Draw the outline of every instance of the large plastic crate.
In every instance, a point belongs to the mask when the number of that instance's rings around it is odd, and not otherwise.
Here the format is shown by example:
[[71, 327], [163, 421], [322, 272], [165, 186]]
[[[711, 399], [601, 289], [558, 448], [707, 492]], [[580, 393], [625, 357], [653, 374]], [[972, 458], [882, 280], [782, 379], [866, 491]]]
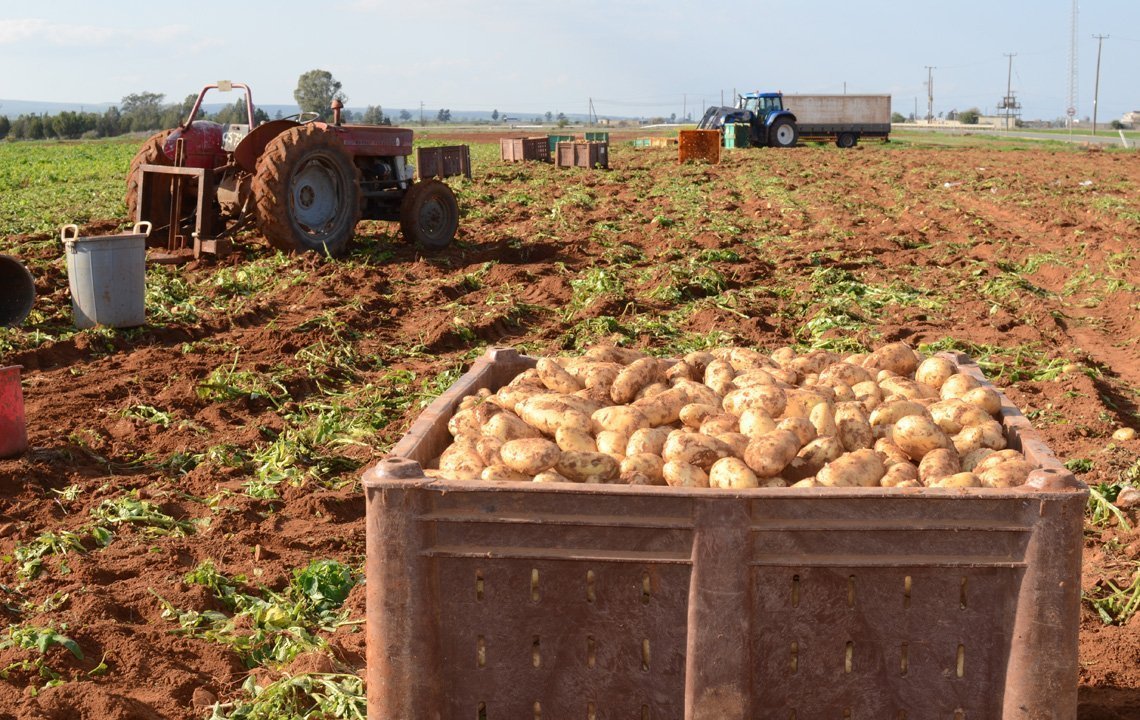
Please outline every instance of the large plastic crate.
[[608, 168], [608, 143], [587, 141], [574, 141], [570, 142], [558, 142], [556, 149], [555, 164], [560, 167]]
[[[509, 350], [492, 350], [428, 408], [387, 458], [366, 473], [368, 683], [369, 719], [485, 718], [822, 719], [1071, 720], [1075, 719], [1082, 520], [1088, 490], [1063, 467], [1004, 396], [1002, 413], [1008, 441], [1038, 467], [1025, 486], [1011, 490], [780, 488], [733, 491], [644, 486], [462, 482], [426, 478], [423, 473], [451, 440], [445, 425], [461, 399], [483, 387], [495, 390], [536, 361]], [[964, 370], [982, 377], [975, 364], [953, 355]]]
[[529, 138], [500, 138], [501, 159], [508, 162], [531, 161], [551, 162], [551, 154], [546, 137], [533, 137]]
[[751, 134], [751, 126], [746, 123], [729, 123], [724, 126], [724, 148], [731, 149], [746, 148], [750, 146]]
[[719, 164], [721, 143], [721, 135], [719, 130], [683, 130], [678, 132], [678, 152], [679, 162], [683, 163], [687, 161], [698, 160], [714, 164]]

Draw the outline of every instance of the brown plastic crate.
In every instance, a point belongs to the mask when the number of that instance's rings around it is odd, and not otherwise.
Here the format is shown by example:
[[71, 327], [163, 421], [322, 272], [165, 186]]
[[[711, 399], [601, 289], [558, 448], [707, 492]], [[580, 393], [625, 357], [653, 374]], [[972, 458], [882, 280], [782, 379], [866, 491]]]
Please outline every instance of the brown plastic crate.
[[469, 146], [465, 145], [448, 146], [420, 147], [416, 149], [416, 171], [420, 180], [436, 177], [443, 178], [462, 175], [471, 180], [472, 175]]
[[719, 130], [683, 130], [678, 132], [678, 144], [679, 162], [683, 163], [690, 160], [700, 160], [715, 164], [719, 163], [721, 143], [721, 135]]
[[521, 161], [532, 161], [551, 162], [551, 155], [547, 137], [517, 138], [500, 138], [501, 160], [514, 162]]
[[[482, 387], [497, 389], [535, 361], [510, 350], [492, 350], [428, 408], [387, 458], [364, 475], [367, 510], [368, 699], [370, 720], [437, 718], [647, 718], [805, 720], [816, 718], [1074, 719], [1076, 710], [1082, 524], [1087, 488], [1063, 468], [1018, 410], [1002, 397], [1007, 440], [1037, 466], [1026, 487], [1011, 489], [772, 488], [735, 491], [643, 486], [465, 482], [431, 479], [423, 474], [451, 440], [445, 425], [463, 397]], [[980, 369], [963, 356], [950, 355], [965, 370], [981, 378]]]
[[557, 143], [556, 156], [556, 165], [560, 167], [608, 168], [608, 142], [580, 141], [563, 141]]

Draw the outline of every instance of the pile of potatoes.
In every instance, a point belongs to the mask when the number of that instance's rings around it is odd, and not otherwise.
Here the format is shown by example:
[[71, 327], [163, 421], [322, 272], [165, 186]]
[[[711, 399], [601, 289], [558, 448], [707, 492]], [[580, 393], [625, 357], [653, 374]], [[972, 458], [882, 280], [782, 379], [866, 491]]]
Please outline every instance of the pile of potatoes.
[[1009, 487], [1023, 484], [1032, 468], [1021, 453], [1006, 448], [998, 393], [944, 358], [923, 356], [903, 342], [884, 345], [871, 353], [843, 356], [819, 350], [800, 355], [785, 346], [768, 355], [740, 346], [693, 352], [676, 361], [653, 358], [635, 350], [597, 345], [578, 357], [545, 358], [494, 393], [486, 390], [464, 398], [448, 425], [454, 441], [439, 457], [438, 476], [461, 480], [608, 483], [724, 488], [787, 487]]

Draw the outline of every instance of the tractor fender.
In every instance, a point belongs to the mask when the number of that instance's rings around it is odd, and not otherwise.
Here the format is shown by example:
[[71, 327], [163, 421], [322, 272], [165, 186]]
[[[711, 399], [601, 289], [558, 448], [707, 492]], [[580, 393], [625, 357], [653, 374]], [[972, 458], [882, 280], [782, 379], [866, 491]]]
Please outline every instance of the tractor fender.
[[237, 146], [234, 151], [234, 158], [239, 167], [247, 172], [252, 173], [256, 171], [256, 164], [268, 144], [279, 135], [289, 129], [302, 124], [293, 120], [281, 119], [263, 123], [248, 133]]
[[784, 111], [780, 112], [774, 112], [769, 115], [765, 123], [770, 129], [777, 120], [785, 118], [789, 119], [791, 122], [796, 123], [797, 119], [795, 115], [789, 111]]
[[222, 148], [223, 125], [214, 122], [198, 120], [192, 123], [186, 128], [176, 128], [168, 134], [163, 144], [162, 152], [173, 164], [175, 160], [177, 140], [182, 139], [185, 158], [185, 166], [192, 168], [211, 168], [225, 163], [225, 154]]

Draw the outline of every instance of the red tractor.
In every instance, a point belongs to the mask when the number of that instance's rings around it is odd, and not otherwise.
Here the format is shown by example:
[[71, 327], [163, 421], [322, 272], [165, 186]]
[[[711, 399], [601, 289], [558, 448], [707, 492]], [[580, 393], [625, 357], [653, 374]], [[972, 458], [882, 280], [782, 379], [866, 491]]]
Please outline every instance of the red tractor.
[[[244, 84], [224, 81], [204, 87], [183, 125], [150, 137], [133, 159], [127, 181], [126, 205], [134, 221], [149, 221], [154, 228], [152, 260], [175, 262], [208, 253], [225, 254], [232, 246], [232, 236], [239, 230], [255, 226], [273, 246], [288, 252], [315, 251], [334, 256], [344, 253], [360, 219], [399, 221], [404, 238], [435, 250], [452, 242], [458, 227], [458, 204], [450, 186], [434, 178], [415, 180], [412, 162], [412, 129], [342, 124], [340, 101], [333, 101], [333, 123], [322, 122], [314, 112], [256, 124], [250, 88]], [[248, 124], [225, 124], [195, 119], [208, 90], [230, 91], [234, 88], [245, 90]], [[466, 146], [431, 149], [432, 176], [470, 175], [470, 161]]]

